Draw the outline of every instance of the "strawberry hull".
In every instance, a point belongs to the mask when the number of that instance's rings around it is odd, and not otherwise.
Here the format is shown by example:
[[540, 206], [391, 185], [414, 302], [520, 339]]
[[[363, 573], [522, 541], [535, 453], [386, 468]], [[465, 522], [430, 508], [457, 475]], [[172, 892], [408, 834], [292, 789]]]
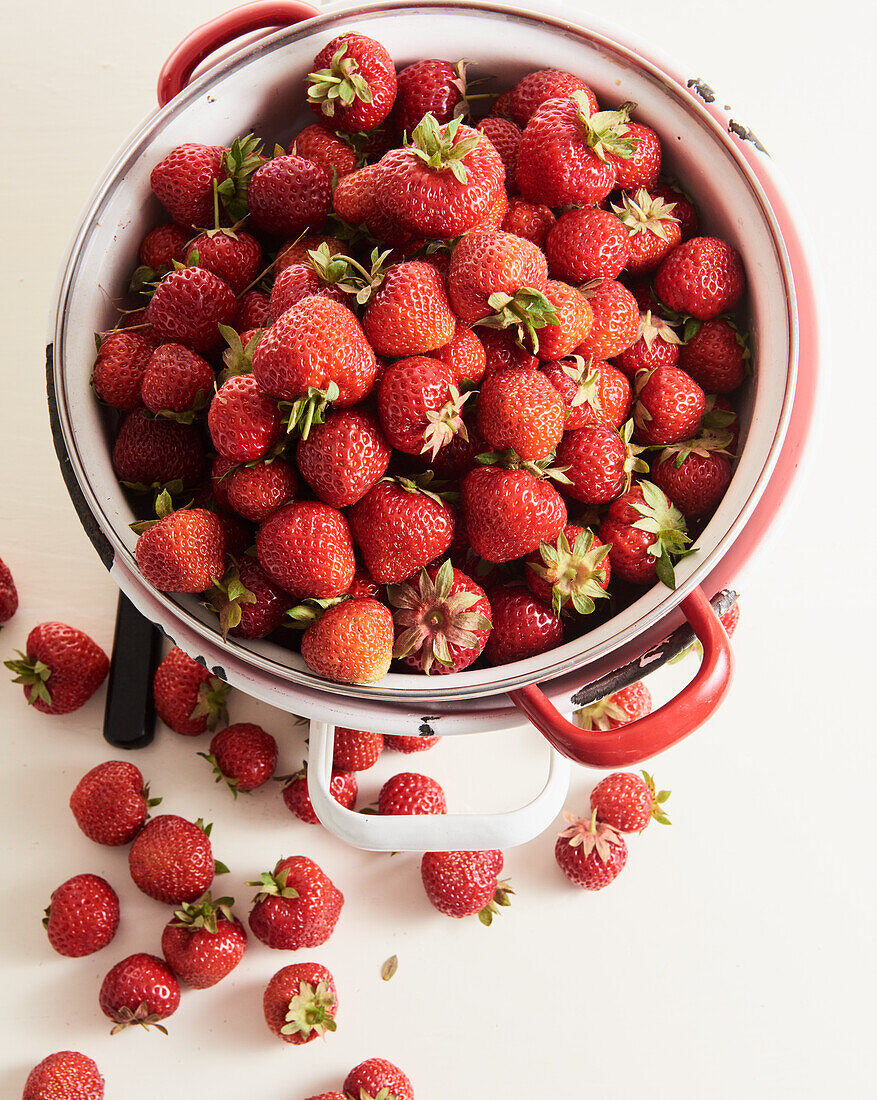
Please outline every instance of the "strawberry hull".
[[[208, 23], [175, 51], [162, 73], [162, 96], [179, 93], [135, 132], [98, 185], [80, 221], [62, 270], [48, 341], [48, 389], [55, 444], [71, 497], [102, 559], [136, 607], [184, 648], [245, 692], [315, 720], [315, 727], [350, 726], [403, 735], [475, 732], [521, 725], [520, 705], [562, 755], [608, 768], [653, 754], [701, 722], [721, 700], [731, 674], [727, 647], [711, 628], [704, 593], [724, 611], [730, 600], [722, 595], [772, 528], [799, 463], [815, 398], [819, 337], [807, 253], [791, 217], [785, 187], [748, 130], [703, 99], [704, 86], [623, 32], [592, 23], [585, 27], [492, 5], [414, 4], [367, 6], [343, 15], [324, 15], [273, 33], [230, 53], [187, 87], [188, 75], [195, 63], [245, 31], [277, 25], [280, 8], [291, 18], [309, 14], [305, 4], [253, 4]], [[578, 72], [601, 98], [636, 100], [640, 118], [659, 133], [680, 136], [667, 149], [667, 173], [684, 180], [710, 217], [700, 231], [729, 240], [741, 252], [747, 273], [756, 372], [741, 409], [743, 447], [728, 492], [697, 540], [698, 552], [678, 563], [676, 592], [656, 584], [615, 617], [604, 620], [583, 637], [526, 660], [434, 678], [396, 672], [369, 686], [332, 684], [309, 671], [298, 656], [267, 641], [222, 640], [214, 620], [193, 597], [173, 597], [150, 590], [135, 568], [131, 507], [114, 476], [110, 460], [111, 418], [91, 398], [88, 381], [93, 355], [92, 334], [111, 323], [103, 298], [90, 293], [95, 284], [122, 291], [142, 237], [158, 221], [158, 206], [149, 194], [148, 170], [176, 145], [193, 139], [223, 145], [258, 122], [261, 131], [284, 137], [314, 121], [298, 91], [317, 51], [340, 32], [366, 33], [384, 43], [399, 68], [418, 59], [426, 40], [434, 56], [460, 57], [479, 42], [479, 64], [506, 88], [536, 66]], [[631, 726], [615, 761], [597, 754], [582, 730], [575, 735], [560, 716], [657, 666], [692, 637], [684, 624], [683, 604], [705, 639], [709, 668], [692, 696], [654, 713], [650, 726]], [[535, 811], [527, 825], [510, 826], [502, 840], [458, 834], [463, 848], [503, 847], [537, 825]], [[450, 848], [455, 826], [446, 819], [444, 836], [422, 847]], [[556, 798], [564, 772], [555, 756], [549, 786]], [[288, 105], [299, 100], [299, 116], [287, 117]], [[324, 803], [317, 794], [314, 806], [322, 817]], [[670, 648], [661, 643], [679, 629]]]

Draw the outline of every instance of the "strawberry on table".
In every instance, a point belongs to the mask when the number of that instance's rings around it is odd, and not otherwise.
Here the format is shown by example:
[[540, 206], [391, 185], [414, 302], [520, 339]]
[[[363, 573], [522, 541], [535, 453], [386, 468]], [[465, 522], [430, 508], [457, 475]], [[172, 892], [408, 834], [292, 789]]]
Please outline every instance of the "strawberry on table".
[[[291, 813], [307, 824], [320, 824], [319, 819], [313, 807], [308, 790], [307, 775], [307, 763], [304, 761], [302, 768], [285, 779], [282, 795], [284, 803]], [[358, 783], [355, 775], [351, 772], [338, 770], [333, 767], [330, 778], [329, 789], [331, 796], [344, 808], [353, 810], [358, 792]]]
[[319, 499], [337, 509], [355, 504], [384, 476], [391, 454], [391, 450], [373, 414], [357, 409], [331, 411], [322, 424], [314, 425], [306, 438], [300, 440], [296, 453], [299, 471]]
[[59, 622], [47, 622], [34, 627], [27, 637], [25, 653], [18, 651], [18, 658], [4, 662], [6, 667], [16, 674], [12, 682], [22, 684], [25, 697], [30, 705], [45, 714], [58, 715], [67, 714], [83, 706], [96, 691], [108, 674], [110, 661], [104, 651], [84, 632]]
[[195, 736], [228, 721], [226, 702], [230, 687], [202, 664], [194, 660], [178, 647], [173, 647], [158, 667], [153, 681], [153, 695], [157, 713], [160, 719], [175, 732], [185, 736]]
[[246, 930], [232, 912], [233, 899], [228, 897], [213, 899], [208, 891], [197, 903], [183, 903], [163, 929], [161, 940], [161, 948], [167, 962], [179, 980], [192, 988], [203, 989], [215, 985], [230, 973], [242, 959], [247, 943]]
[[442, 737], [421, 735], [409, 736], [385, 735], [384, 740], [385, 747], [389, 750], [407, 754], [429, 750], [439, 743]]
[[661, 824], [670, 824], [662, 806], [670, 795], [669, 791], [656, 792], [654, 780], [648, 772], [642, 772], [641, 776], [631, 773], [614, 773], [601, 780], [591, 792], [590, 801], [591, 808], [602, 822], [623, 833], [640, 832], [645, 829], [653, 818]]
[[532, 657], [545, 652], [561, 644], [563, 640], [563, 624], [559, 616], [548, 605], [537, 599], [529, 589], [521, 584], [505, 587], [493, 588], [490, 593], [493, 628], [485, 649], [485, 654], [490, 664], [499, 665]]
[[208, 754], [200, 753], [212, 766], [217, 776], [216, 782], [225, 781], [235, 796], [241, 791], [251, 791], [263, 785], [273, 776], [277, 764], [278, 748], [275, 739], [258, 725], [251, 723], [236, 723], [216, 733], [211, 741]]
[[405, 772], [396, 774], [384, 783], [379, 794], [378, 805], [378, 813], [382, 815], [420, 815], [445, 814], [447, 810], [445, 795], [440, 785], [433, 778], [417, 773]]
[[141, 404], [141, 386], [154, 346], [151, 340], [138, 331], [117, 330], [109, 333], [101, 341], [94, 364], [91, 381], [97, 396], [108, 405], [122, 411], [132, 411]]
[[315, 963], [299, 963], [284, 967], [271, 978], [263, 996], [263, 1011], [269, 1029], [285, 1042], [302, 1045], [336, 1030], [337, 994], [332, 974], [326, 967]]
[[96, 1064], [90, 1057], [76, 1051], [60, 1051], [49, 1055], [31, 1070], [25, 1083], [22, 1100], [104, 1100], [104, 1080]]
[[574, 712], [574, 721], [585, 730], [611, 730], [649, 714], [652, 709], [652, 699], [650, 691], [644, 682], [639, 681]]
[[509, 895], [513, 892], [507, 882], [497, 882], [503, 866], [502, 852], [498, 850], [483, 851], [430, 852], [423, 855], [421, 863], [421, 877], [427, 896], [434, 907], [447, 916], [461, 918], [477, 914], [482, 923], [489, 926], [500, 908], [510, 904]]
[[315, 57], [312, 72], [307, 76], [307, 101], [323, 123], [341, 131], [365, 131], [375, 129], [385, 120], [393, 107], [397, 90], [397, 75], [391, 57], [381, 44], [365, 35], [354, 33], [344, 33], [332, 39]]
[[562, 872], [573, 884], [589, 890], [600, 890], [614, 880], [623, 868], [627, 859], [627, 848], [623, 837], [612, 827], [596, 820], [597, 815], [595, 810], [589, 818], [578, 818], [564, 811], [568, 827], [558, 835], [555, 847], [555, 858]]
[[0, 558], [0, 624], [4, 623], [13, 617], [18, 607], [18, 592], [11, 571], [6, 563]]
[[380, 1100], [414, 1100], [413, 1086], [402, 1070], [389, 1061], [379, 1058], [370, 1058], [354, 1067], [348, 1074], [344, 1081], [343, 1088], [345, 1095], [362, 1099], [363, 1095], [376, 1100], [382, 1092], [386, 1095]]
[[54, 890], [43, 920], [51, 947], [62, 956], [81, 957], [95, 953], [109, 944], [115, 936], [119, 921], [119, 900], [117, 894], [105, 879], [92, 874], [81, 874], [69, 879]]
[[746, 284], [745, 273], [739, 251], [721, 239], [709, 237], [698, 237], [687, 240], [671, 251], [662, 262], [655, 276], [655, 289], [662, 302], [678, 313], [688, 314], [702, 321], [707, 321], [735, 308], [741, 300]]
[[505, 469], [497, 465], [483, 465], [469, 472], [462, 482], [462, 506], [470, 543], [476, 554], [490, 562], [501, 563], [524, 556], [537, 548], [542, 541], [553, 541], [565, 525], [567, 520], [566, 507], [559, 493], [548, 481], [520, 468]]
[[375, 764], [384, 746], [384, 737], [379, 733], [371, 732], [336, 726], [333, 759], [333, 770], [356, 772], [369, 769]]
[[146, 821], [150, 808], [160, 803], [161, 799], [151, 799], [142, 774], [136, 766], [126, 761], [111, 760], [95, 766], [79, 780], [70, 797], [69, 806], [81, 831], [94, 842], [110, 846], [120, 846], [132, 841]]
[[162, 1023], [178, 1009], [180, 998], [180, 988], [177, 979], [164, 960], [148, 953], [135, 953], [120, 961], [107, 973], [100, 988], [99, 1001], [102, 1010], [115, 1024], [110, 1034], [115, 1034], [127, 1027], [137, 1025], [147, 1029], [153, 1026], [162, 1033], [168, 1034]]
[[334, 930], [344, 902], [343, 895], [316, 863], [304, 856], [295, 856], [279, 860], [272, 873], [264, 873], [259, 881], [247, 884], [261, 887], [249, 916], [249, 925], [255, 936], [268, 947], [285, 950], [318, 947], [327, 941]]
[[209, 834], [211, 826], [205, 826], [200, 819], [194, 823], [176, 815], [160, 815], [149, 821], [135, 839], [129, 851], [129, 869], [135, 885], [144, 893], [158, 901], [175, 905], [196, 900], [211, 886], [215, 873], [215, 868]]
[[388, 671], [391, 663], [394, 631], [392, 615], [385, 605], [372, 598], [352, 598], [330, 607], [306, 630], [302, 640], [302, 657], [310, 669], [329, 680], [345, 683], [372, 683], [382, 678]]

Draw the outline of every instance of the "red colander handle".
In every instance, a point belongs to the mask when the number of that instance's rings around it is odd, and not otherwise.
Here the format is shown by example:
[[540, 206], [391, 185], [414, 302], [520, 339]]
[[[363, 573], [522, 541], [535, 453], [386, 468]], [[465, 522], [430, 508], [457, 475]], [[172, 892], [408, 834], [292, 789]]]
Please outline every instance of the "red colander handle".
[[238, 6], [197, 27], [174, 49], [163, 66], [158, 78], [157, 93], [159, 105], [164, 106], [187, 86], [197, 66], [210, 55], [237, 38], [257, 30], [289, 26], [320, 14], [319, 9], [309, 3], [298, 0], [258, 0]]
[[701, 726], [719, 706], [729, 687], [733, 669], [733, 658], [728, 636], [701, 588], [695, 588], [681, 603], [681, 608], [703, 648], [703, 658], [696, 676], [675, 698], [653, 713], [610, 731], [586, 731], [564, 718], [536, 684], [509, 692], [510, 698], [557, 750], [577, 763], [599, 768], [615, 768], [635, 765], [669, 748]]

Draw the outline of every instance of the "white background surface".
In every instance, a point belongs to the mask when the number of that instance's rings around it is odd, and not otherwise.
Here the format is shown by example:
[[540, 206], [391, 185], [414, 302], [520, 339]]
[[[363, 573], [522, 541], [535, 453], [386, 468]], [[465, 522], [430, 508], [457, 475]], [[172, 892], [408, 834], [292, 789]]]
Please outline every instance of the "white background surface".
[[[224, 885], [245, 915], [251, 880], [282, 856], [304, 851], [326, 868], [348, 899], [334, 938], [309, 956], [333, 969], [339, 989], [339, 1033], [299, 1049], [274, 1040], [261, 1019], [261, 990], [275, 969], [299, 958], [254, 943], [237, 972], [212, 991], [186, 993], [167, 1038], [137, 1032], [112, 1038], [95, 999], [104, 972], [130, 951], [157, 951], [166, 911], [133, 889], [124, 853], [94, 846], [77, 830], [67, 807], [68, 794], [84, 771], [113, 754], [100, 738], [103, 692], [76, 715], [56, 720], [28, 710], [17, 687], [0, 685], [4, 770], [2, 857], [4, 1027], [0, 1031], [0, 1097], [18, 1097], [29, 1068], [53, 1049], [79, 1048], [99, 1061], [111, 1100], [138, 1100], [221, 1088], [227, 1098], [247, 1091], [269, 1100], [296, 1100], [340, 1086], [347, 1069], [370, 1055], [388, 1056], [410, 1073], [419, 1100], [588, 1093], [606, 1098], [858, 1097], [873, 1088], [873, 831], [877, 759], [871, 648], [874, 614], [872, 427], [874, 270], [868, 204], [877, 166], [870, 143], [874, 82], [866, 47], [876, 27], [860, 4], [835, 3], [826, 22], [812, 5], [739, 0], [732, 16], [677, 0], [628, 2], [602, 14], [653, 38], [714, 86], [754, 129], [793, 182], [816, 242], [832, 336], [831, 386], [806, 483], [780, 534], [745, 585], [736, 682], [726, 705], [704, 730], [654, 764], [659, 784], [673, 788], [672, 826], [632, 838], [629, 864], [613, 887], [593, 896], [568, 886], [553, 862], [553, 832], [506, 856], [515, 904], [490, 928], [440, 917], [422, 894], [417, 856], [362, 855], [288, 816], [275, 786], [233, 803], [194, 752], [207, 744], [160, 731], [153, 746], [134, 756], [167, 811], [214, 821], [214, 850], [233, 870]], [[41, 621], [60, 617], [111, 645], [116, 593], [69, 505], [52, 451], [44, 402], [43, 337], [57, 262], [92, 183], [123, 139], [152, 107], [156, 73], [168, 51], [191, 27], [223, 9], [215, 0], [61, 3], [35, 2], [7, 9], [4, 67], [3, 397], [0, 403], [0, 551], [18, 580], [22, 607], [0, 637], [4, 657]], [[454, 809], [504, 809], [533, 790], [542, 774], [539, 738], [522, 733], [448, 741], [421, 758], [386, 757], [361, 779], [366, 801], [394, 771], [421, 767], [442, 782]], [[91, 958], [66, 961], [49, 950], [39, 919], [54, 886], [83, 870], [105, 875], [121, 894], [124, 922], [113, 945]], [[236, 696], [232, 720], [257, 719], [281, 741], [281, 773], [301, 761], [304, 733], [289, 717]], [[579, 771], [568, 804], [583, 808], [593, 779]], [[394, 951], [400, 959], [397, 977], [382, 984], [379, 966]], [[683, 674], [678, 670], [655, 678], [662, 699]]]

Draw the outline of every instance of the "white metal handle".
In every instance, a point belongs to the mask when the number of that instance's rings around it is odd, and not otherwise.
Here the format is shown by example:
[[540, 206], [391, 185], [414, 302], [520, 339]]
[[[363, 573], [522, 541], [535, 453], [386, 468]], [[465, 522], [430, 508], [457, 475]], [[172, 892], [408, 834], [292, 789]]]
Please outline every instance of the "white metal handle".
[[552, 748], [547, 780], [536, 798], [521, 808], [509, 812], [487, 814], [401, 815], [373, 815], [357, 813], [341, 806], [330, 794], [335, 727], [324, 722], [311, 720], [309, 737], [308, 790], [315, 812], [323, 825], [342, 840], [358, 848], [374, 851], [437, 851], [505, 849], [525, 843], [542, 833], [557, 816], [567, 795], [571, 763]]

